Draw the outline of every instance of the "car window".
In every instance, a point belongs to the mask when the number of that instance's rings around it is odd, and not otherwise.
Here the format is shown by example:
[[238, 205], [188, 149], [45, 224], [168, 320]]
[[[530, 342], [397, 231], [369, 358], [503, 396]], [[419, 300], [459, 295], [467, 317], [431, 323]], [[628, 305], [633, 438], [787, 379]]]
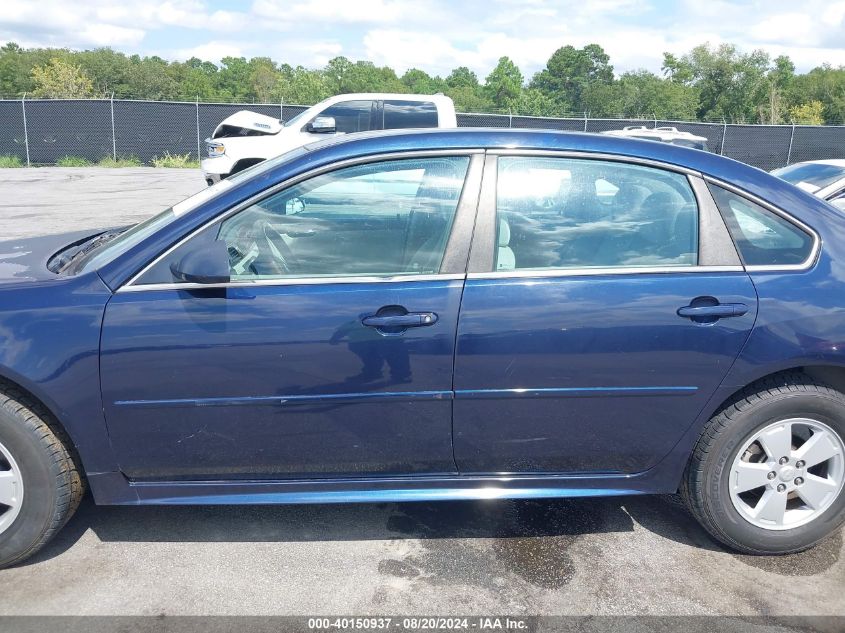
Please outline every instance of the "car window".
[[494, 268], [499, 271], [533, 269], [599, 267], [696, 266], [698, 258], [698, 209], [688, 181], [683, 175], [654, 168], [607, 161], [563, 158], [501, 157], [498, 162], [497, 201], [497, 240]]
[[432, 102], [421, 102], [397, 100], [385, 100], [383, 104], [383, 129], [415, 128], [436, 128], [438, 124], [438, 115], [436, 105]]
[[355, 100], [337, 103], [320, 112], [317, 116], [335, 118], [336, 132], [351, 133], [378, 129], [373, 120], [373, 101], [367, 100]]
[[288, 277], [425, 274], [439, 272], [469, 161], [468, 157], [439, 157], [435, 158], [400, 160], [356, 166], [317, 176], [274, 195], [222, 221], [217, 238], [226, 243], [230, 256], [231, 273], [234, 280]]
[[710, 185], [711, 191], [731, 233], [744, 263], [748, 265], [794, 265], [803, 263], [810, 256], [813, 246], [813, 237], [803, 230], [774, 213], [736, 194], [715, 185]]

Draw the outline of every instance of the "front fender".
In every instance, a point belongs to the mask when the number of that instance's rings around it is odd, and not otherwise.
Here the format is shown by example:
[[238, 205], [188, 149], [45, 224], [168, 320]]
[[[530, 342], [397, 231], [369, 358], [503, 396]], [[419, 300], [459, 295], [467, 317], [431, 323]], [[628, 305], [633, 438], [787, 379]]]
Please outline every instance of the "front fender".
[[0, 375], [29, 392], [44, 404], [59, 421], [75, 446], [87, 474], [117, 470], [117, 463], [112, 453], [105, 422], [100, 392], [99, 361], [99, 341], [104, 309], [112, 293], [95, 273], [74, 277], [56, 277], [50, 280], [0, 287]]

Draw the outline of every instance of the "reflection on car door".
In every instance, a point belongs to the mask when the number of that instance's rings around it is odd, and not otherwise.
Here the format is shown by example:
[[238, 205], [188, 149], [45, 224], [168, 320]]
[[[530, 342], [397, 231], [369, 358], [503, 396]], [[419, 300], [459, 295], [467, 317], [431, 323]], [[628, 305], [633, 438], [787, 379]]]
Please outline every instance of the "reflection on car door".
[[454, 425], [456, 463], [462, 473], [496, 472], [599, 473], [633, 473], [647, 470], [669, 452], [718, 386], [738, 354], [753, 325], [757, 307], [756, 294], [703, 182], [685, 175], [651, 167], [587, 159], [503, 156], [488, 161], [468, 279], [463, 296], [456, 354]]
[[197, 479], [339, 477], [455, 472], [451, 439], [451, 380], [458, 311], [479, 183], [482, 157], [466, 155], [371, 162], [316, 176], [263, 200], [200, 232], [180, 248], [189, 249], [193, 240], [220, 238], [228, 246], [233, 278], [223, 289], [182, 288], [169, 277], [168, 262], [178, 256], [178, 249], [145, 272], [134, 289], [118, 292], [107, 307], [102, 337], [102, 389], [110, 435], [124, 473], [134, 479]]

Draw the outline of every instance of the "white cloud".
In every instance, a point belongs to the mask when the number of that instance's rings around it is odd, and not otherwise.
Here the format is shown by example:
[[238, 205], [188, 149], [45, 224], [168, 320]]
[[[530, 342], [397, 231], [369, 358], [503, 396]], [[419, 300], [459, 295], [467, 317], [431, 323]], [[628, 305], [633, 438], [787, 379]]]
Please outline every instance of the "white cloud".
[[769, 42], [774, 43], [785, 42], [805, 45], [814, 43], [818, 32], [817, 27], [814, 23], [814, 17], [806, 14], [793, 12], [773, 15], [759, 22], [750, 28], [749, 32], [752, 38], [759, 42]]
[[122, 27], [108, 24], [95, 23], [85, 26], [79, 34], [84, 41], [89, 42], [97, 46], [108, 46], [112, 47], [123, 46], [137, 46], [144, 39], [146, 32], [142, 29]]
[[407, 13], [409, 5], [396, 0], [304, 0], [297, 2], [286, 0], [256, 0], [252, 6], [252, 13], [261, 18], [273, 21], [276, 25], [283, 24], [287, 26], [309, 24], [315, 26], [326, 23], [368, 23], [372, 24], [396, 22]]
[[842, 1], [838, 2], [831, 2], [822, 13], [821, 18], [824, 25], [833, 29], [845, 27], [845, 2]]

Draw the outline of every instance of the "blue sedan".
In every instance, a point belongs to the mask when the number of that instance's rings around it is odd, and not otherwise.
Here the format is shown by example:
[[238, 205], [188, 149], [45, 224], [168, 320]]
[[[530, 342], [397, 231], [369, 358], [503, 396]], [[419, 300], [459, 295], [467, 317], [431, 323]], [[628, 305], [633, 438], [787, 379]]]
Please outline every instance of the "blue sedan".
[[456, 130], [355, 135], [314, 144], [249, 169], [133, 227], [0, 244], [0, 565], [16, 564], [42, 547], [69, 519], [87, 487], [98, 504], [221, 504], [367, 502], [679, 493], [713, 538], [738, 551], [756, 554], [795, 552], [812, 546], [845, 521], [845, 218], [825, 202], [764, 172], [712, 154], [660, 143], [594, 135], [528, 131]]

